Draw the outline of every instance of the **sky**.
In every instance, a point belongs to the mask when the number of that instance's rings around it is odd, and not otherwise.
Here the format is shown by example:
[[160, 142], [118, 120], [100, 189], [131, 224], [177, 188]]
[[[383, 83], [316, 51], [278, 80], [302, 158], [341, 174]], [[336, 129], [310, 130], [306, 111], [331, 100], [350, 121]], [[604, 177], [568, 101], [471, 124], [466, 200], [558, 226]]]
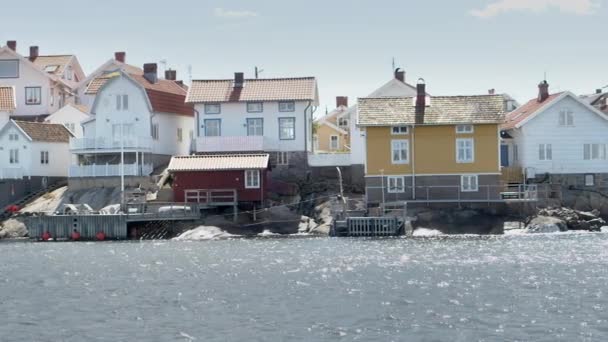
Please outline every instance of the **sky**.
[[262, 69], [261, 78], [311, 76], [317, 77], [321, 103], [318, 114], [335, 107], [335, 96], [348, 96], [351, 104], [369, 94], [392, 78], [392, 63], [406, 71], [406, 81], [414, 85], [419, 77], [425, 78], [428, 92], [434, 95], [457, 95], [484, 94], [490, 89], [509, 94], [521, 103], [536, 96], [538, 83], [546, 76], [552, 92], [568, 90], [578, 94], [592, 93], [596, 89], [608, 85], [608, 42], [605, 38], [608, 27], [608, 0], [349, 0], [308, 0], [304, 1], [274, 0], [107, 0], [101, 1], [79, 0], [32, 0], [13, 2], [3, 8], [0, 23], [0, 46], [8, 40], [17, 40], [18, 51], [27, 56], [29, 45], [38, 45], [42, 54], [76, 54], [87, 74], [113, 56], [114, 51], [126, 51], [128, 63], [140, 66], [144, 63], [166, 61], [166, 66], [177, 70], [178, 78], [188, 79], [189, 65], [193, 79], [233, 78], [234, 72], [241, 71], [252, 78], [255, 65]]

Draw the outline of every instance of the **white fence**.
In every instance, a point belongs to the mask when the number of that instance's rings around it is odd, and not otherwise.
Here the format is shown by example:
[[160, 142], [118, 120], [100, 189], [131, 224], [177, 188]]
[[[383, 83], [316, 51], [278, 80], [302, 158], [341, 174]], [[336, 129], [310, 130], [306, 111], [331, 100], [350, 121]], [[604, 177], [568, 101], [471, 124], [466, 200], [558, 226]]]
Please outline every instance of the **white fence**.
[[23, 168], [19, 167], [20, 168], [0, 168], [0, 179], [21, 179], [25, 176], [25, 171]]
[[98, 138], [70, 138], [70, 148], [72, 151], [81, 150], [120, 150], [121, 148], [128, 149], [151, 150], [153, 145], [151, 137], [141, 137], [127, 136], [122, 139], [122, 142], [120, 138], [110, 138], [110, 139], [102, 137]]
[[351, 166], [351, 153], [319, 153], [317, 154], [308, 154], [308, 164], [312, 167], [342, 166]]
[[[120, 176], [122, 172], [122, 168], [120, 164], [111, 164], [99, 165], [94, 164], [90, 165], [82, 165], [70, 166], [69, 173], [69, 177], [99, 177]], [[151, 174], [153, 170], [153, 166], [150, 164], [141, 165], [137, 164], [124, 164], [124, 176], [147, 176]]]
[[263, 151], [276, 149], [268, 138], [261, 136], [218, 136], [214, 137], [197, 137], [195, 146], [197, 152], [233, 152], [256, 151]]

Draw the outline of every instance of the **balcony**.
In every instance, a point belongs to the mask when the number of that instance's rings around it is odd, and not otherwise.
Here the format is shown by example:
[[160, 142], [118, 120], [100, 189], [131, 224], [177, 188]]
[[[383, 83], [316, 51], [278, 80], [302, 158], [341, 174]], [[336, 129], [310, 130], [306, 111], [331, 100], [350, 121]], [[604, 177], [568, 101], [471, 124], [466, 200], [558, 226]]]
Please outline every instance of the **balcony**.
[[[101, 165], [93, 164], [91, 165], [74, 165], [70, 166], [68, 175], [70, 178], [91, 177], [115, 177], [121, 175], [121, 164], [105, 164]], [[124, 164], [124, 176], [149, 176], [153, 171], [153, 166], [150, 164]]]
[[70, 138], [70, 150], [73, 152], [86, 152], [90, 153], [97, 152], [115, 152], [120, 151], [123, 146], [125, 151], [148, 151], [152, 150], [152, 145], [153, 145], [151, 137], [143, 137], [125, 136], [122, 142], [118, 139], [101, 137], [97, 138]]
[[243, 152], [266, 151], [276, 149], [268, 138], [261, 136], [218, 136], [214, 137], [200, 137], [196, 139], [195, 147], [197, 152]]
[[351, 166], [351, 154], [347, 152], [344, 153], [340, 152], [335, 153], [322, 153], [308, 154], [308, 162], [309, 166], [314, 167], [340, 166]]
[[25, 171], [23, 168], [19, 167], [14, 167], [16, 168], [0, 168], [0, 179], [21, 179], [25, 176]]

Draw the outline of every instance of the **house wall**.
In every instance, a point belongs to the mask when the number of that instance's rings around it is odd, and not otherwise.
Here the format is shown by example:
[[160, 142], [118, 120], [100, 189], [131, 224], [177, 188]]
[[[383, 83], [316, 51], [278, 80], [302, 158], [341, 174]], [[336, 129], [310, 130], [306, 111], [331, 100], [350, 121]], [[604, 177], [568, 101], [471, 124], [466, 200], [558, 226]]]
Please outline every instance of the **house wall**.
[[[172, 156], [177, 155], [190, 155], [191, 139], [191, 134], [193, 138], [194, 124], [194, 118], [187, 116], [174, 114], [158, 113], [153, 116], [151, 120], [153, 124], [158, 124], [159, 130], [159, 135], [158, 140], [153, 140], [153, 149], [154, 153], [168, 155]], [[177, 132], [178, 128], [182, 128], [182, 138], [181, 143], [178, 139]]]
[[[22, 168], [24, 171], [26, 176], [32, 176], [32, 157], [33, 153], [31, 150], [32, 146], [32, 142], [14, 124], [9, 123], [7, 128], [2, 133], [0, 136], [0, 168]], [[18, 149], [19, 153], [18, 164], [10, 164], [10, 149]], [[13, 133], [18, 133], [18, 141], [13, 141], [9, 140], [9, 135]]]
[[[53, 85], [50, 79], [34, 66], [20, 59], [19, 68], [19, 78], [0, 78], [0, 85], [15, 86], [15, 91], [16, 103], [17, 107], [13, 114], [16, 115], [37, 115], [50, 114], [54, 112], [58, 109], [61, 95], [59, 88]], [[41, 102], [37, 105], [27, 105], [25, 99], [25, 87], [41, 87]], [[0, 59], [14, 60], [19, 58], [6, 52], [0, 52]], [[54, 98], [51, 100], [51, 88], [54, 88]]]
[[[513, 130], [516, 137], [515, 141], [519, 146], [519, 156], [521, 160], [521, 165], [526, 169], [528, 174], [540, 174], [544, 173], [561, 174], [608, 173], [608, 160], [584, 160], [584, 143], [595, 143], [608, 144], [608, 121], [602, 118], [577, 101], [568, 96], [560, 100], [528, 122], [519, 130]], [[568, 108], [574, 112], [574, 127], [559, 127], [559, 112], [564, 108]], [[552, 144], [552, 161], [539, 161], [539, 144]]]
[[[416, 175], [431, 174], [500, 173], [499, 160], [499, 131], [497, 124], [475, 125], [473, 134], [456, 134], [455, 125], [417, 126], [406, 135], [392, 135], [389, 127], [367, 127], [366, 132], [367, 156], [366, 175], [402, 175], [411, 174], [414, 165]], [[456, 138], [474, 138], [474, 163], [457, 163], [456, 158]], [[408, 164], [393, 164], [391, 157], [391, 143], [393, 139], [409, 140], [409, 154], [410, 160]]]
[[173, 181], [172, 186], [174, 193], [174, 200], [177, 202], [184, 202], [184, 198], [185, 190], [192, 189], [237, 189], [238, 202], [259, 202], [266, 198], [266, 194], [268, 186], [267, 174], [267, 170], [261, 170], [261, 180], [262, 184], [260, 189], [245, 189], [245, 170], [236, 170], [234, 171], [220, 171], [198, 172], [177, 172], [173, 174]]
[[[309, 103], [308, 101], [295, 101], [295, 112], [279, 112], [278, 106], [278, 102], [264, 102], [263, 107], [263, 112], [259, 113], [248, 113], [246, 109], [246, 102], [241, 102], [221, 103], [221, 114], [205, 114], [204, 104], [196, 104], [195, 108], [198, 113], [198, 117], [197, 128], [195, 134], [200, 137], [204, 136], [204, 119], [221, 119], [221, 136], [247, 136], [246, 118], [264, 118], [264, 135], [275, 149], [272, 150], [287, 151], [311, 151], [312, 141], [312, 106], [304, 113]], [[295, 139], [291, 140], [279, 140], [279, 119], [284, 117], [295, 117]]]
[[[71, 156], [68, 143], [32, 142], [30, 152], [31, 156], [31, 175], [34, 176], [62, 177], [67, 177], [69, 165], [71, 164]], [[49, 164], [41, 164], [41, 151], [47, 151], [49, 156]]]
[[84, 113], [70, 105], [67, 105], [62, 108], [48, 117], [47, 117], [45, 121], [56, 124], [60, 124], [64, 125], [69, 124], [73, 124], [74, 128], [73, 135], [74, 133], [75, 138], [83, 138], [83, 129], [80, 123], [84, 120], [89, 118], [90, 116]]
[[316, 131], [316, 137], [318, 140], [318, 151], [335, 151], [330, 149], [330, 137], [333, 135], [337, 135], [339, 138], [339, 143], [337, 151], [347, 151], [347, 146], [350, 146], [350, 138], [348, 134], [344, 134], [327, 125], [319, 124]]
[[11, 113], [2, 111], [0, 111], [0, 129], [8, 122], [10, 117]]

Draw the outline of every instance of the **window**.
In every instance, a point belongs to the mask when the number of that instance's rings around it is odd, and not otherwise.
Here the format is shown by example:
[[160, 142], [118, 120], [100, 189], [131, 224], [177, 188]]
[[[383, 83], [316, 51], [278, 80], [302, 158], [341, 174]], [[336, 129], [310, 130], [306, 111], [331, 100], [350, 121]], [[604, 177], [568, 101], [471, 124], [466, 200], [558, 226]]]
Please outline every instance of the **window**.
[[67, 80], [72, 80], [73, 76], [73, 71], [71, 66], [68, 66], [66, 70], [66, 76]]
[[561, 109], [559, 113], [559, 126], [567, 127], [574, 126], [573, 119], [573, 112], [569, 109]]
[[295, 110], [295, 102], [293, 101], [282, 101], [280, 102], [279, 103], [279, 112], [294, 112]]
[[20, 139], [18, 139], [19, 137], [17, 133], [10, 133], [9, 136], [9, 141], [17, 141]]
[[264, 132], [263, 127], [263, 119], [261, 118], [249, 118], [251, 119], [247, 119], [247, 135], [250, 136], [263, 136]]
[[178, 142], [182, 142], [183, 140], [183, 135], [182, 128], [177, 128], [177, 140]]
[[59, 69], [59, 65], [46, 65], [44, 69], [45, 72], [50, 73], [54, 73]]
[[50, 88], [50, 97], [49, 95], [50, 105], [53, 106], [54, 106], [55, 100], [54, 92], [54, 88]]
[[128, 110], [128, 95], [116, 95], [116, 109], [120, 111], [121, 110]]
[[548, 161], [552, 160], [552, 145], [550, 144], [539, 144], [539, 160], [544, 161]]
[[49, 164], [49, 152], [47, 151], [41, 151], [40, 154], [40, 163], [43, 164]]
[[41, 104], [41, 87], [25, 87], [25, 99], [26, 105], [37, 105]]
[[0, 78], [18, 78], [19, 76], [19, 61], [17, 60], [0, 60]]
[[342, 128], [347, 127], [348, 127], [349, 123], [348, 124], [348, 119], [346, 118], [339, 118], [338, 121], [338, 126]]
[[245, 188], [250, 189], [255, 189], [260, 188], [260, 171], [258, 170], [246, 170], [245, 173]]
[[282, 152], [277, 152], [276, 159], [276, 164], [279, 165], [289, 165], [289, 156], [288, 152], [286, 152], [280, 151]]
[[330, 150], [338, 150], [339, 148], [339, 136], [335, 135], [331, 135], [330, 138]]
[[519, 158], [518, 153], [518, 145], [513, 145], [513, 159], [514, 161], [518, 161]]
[[594, 143], [596, 144], [584, 144], [584, 150], [583, 152], [584, 156], [584, 160], [605, 160], [606, 158], [606, 144], [600, 144]]
[[409, 140], [391, 140], [391, 156], [393, 164], [405, 164], [409, 163]]
[[458, 163], [474, 163], [474, 139], [469, 138], [467, 139], [456, 139], [456, 149], [457, 159], [456, 157]]
[[461, 178], [461, 191], [464, 192], [474, 192], [478, 191], [478, 176], [476, 175], [462, 175]]
[[205, 104], [204, 106], [204, 110], [205, 114], [220, 114], [221, 112], [221, 105], [219, 104]]
[[194, 138], [194, 134], [193, 130], [190, 130], [189, 133], [189, 141], [192, 141]]
[[405, 188], [404, 177], [400, 177], [390, 176], [387, 178], [388, 188], [388, 193], [403, 193], [405, 192]]
[[64, 127], [65, 127], [72, 132], [76, 131], [75, 130], [75, 124], [73, 123], [63, 123]]
[[11, 149], [9, 153], [10, 154], [9, 163], [12, 164], [18, 164], [19, 162], [19, 150], [17, 149]]
[[151, 135], [154, 141], [155, 140], [159, 140], [159, 128], [157, 123], [153, 123], [151, 127]]
[[247, 103], [247, 112], [252, 113], [256, 113], [263, 112], [263, 103], [261, 102], [251, 102]]
[[595, 184], [595, 179], [594, 174], [586, 174], [585, 177], [585, 186], [594, 186]]
[[279, 118], [279, 139], [282, 140], [294, 140], [295, 138], [295, 118]]
[[409, 133], [409, 129], [408, 126], [393, 126], [391, 129], [391, 134], [396, 135], [402, 135], [407, 134]]
[[456, 128], [456, 133], [459, 134], [470, 134], [474, 132], [474, 126], [472, 125], [457, 125]]
[[217, 136], [221, 136], [221, 120], [219, 119], [207, 119], [205, 120], [204, 121], [204, 130], [205, 136], [210, 137]]

